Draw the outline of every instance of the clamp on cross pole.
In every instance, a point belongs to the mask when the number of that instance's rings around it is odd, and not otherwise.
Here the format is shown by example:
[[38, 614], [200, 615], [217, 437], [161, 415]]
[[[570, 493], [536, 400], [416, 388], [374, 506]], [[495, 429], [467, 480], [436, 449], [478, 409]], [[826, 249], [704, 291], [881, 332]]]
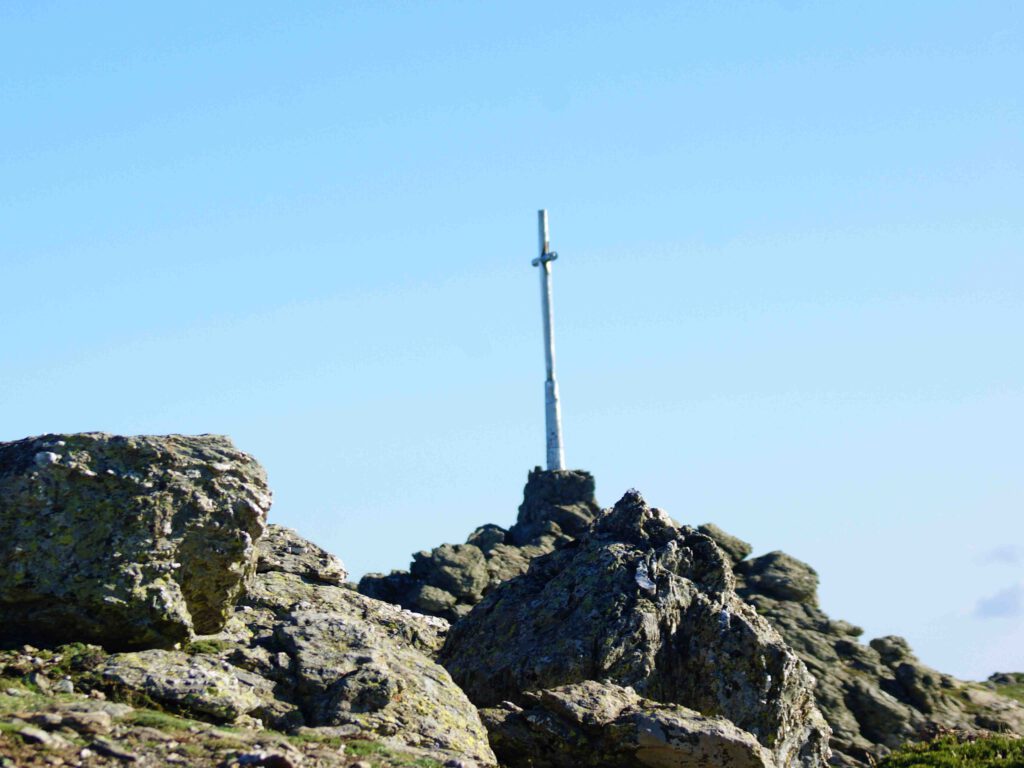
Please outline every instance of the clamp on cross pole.
[[540, 257], [533, 259], [531, 263], [535, 267], [540, 265], [557, 259], [558, 257], [558, 253], [552, 251], [543, 253]]

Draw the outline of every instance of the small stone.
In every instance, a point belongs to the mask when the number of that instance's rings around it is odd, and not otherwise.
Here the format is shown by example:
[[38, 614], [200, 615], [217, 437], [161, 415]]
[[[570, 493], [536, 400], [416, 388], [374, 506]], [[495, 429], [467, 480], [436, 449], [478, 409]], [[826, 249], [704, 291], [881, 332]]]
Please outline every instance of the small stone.
[[19, 735], [27, 741], [41, 744], [45, 747], [50, 748], [61, 748], [70, 746], [70, 742], [61, 736], [49, 733], [33, 726], [26, 726], [18, 730]]
[[43, 451], [36, 453], [34, 458], [36, 465], [42, 467], [59, 462], [61, 457], [57, 453]]
[[27, 695], [27, 692], [22, 689], [10, 687], [5, 690], [5, 694], [12, 697], [22, 697]]
[[299, 755], [287, 756], [281, 753], [275, 752], [258, 751], [239, 755], [234, 759], [238, 765], [251, 766], [262, 766], [265, 768], [296, 768], [301, 756]]
[[348, 768], [372, 768], [371, 764], [366, 761], [360, 760], [349, 765]]
[[95, 752], [127, 762], [134, 762], [138, 760], [138, 756], [125, 750], [115, 743], [106, 739], [98, 738], [91, 745]]
[[61, 724], [77, 732], [91, 734], [102, 734], [109, 733], [113, 727], [113, 719], [110, 714], [100, 711], [94, 712], [66, 712], [61, 718]]
[[68, 678], [66, 677], [56, 683], [53, 688], [56, 693], [66, 694], [70, 694], [74, 692], [74, 687], [73, 682]]
[[42, 693], [47, 694], [51, 692], [52, 687], [52, 683], [45, 675], [37, 671], [35, 671], [29, 674], [28, 679], [29, 683], [36, 686]]

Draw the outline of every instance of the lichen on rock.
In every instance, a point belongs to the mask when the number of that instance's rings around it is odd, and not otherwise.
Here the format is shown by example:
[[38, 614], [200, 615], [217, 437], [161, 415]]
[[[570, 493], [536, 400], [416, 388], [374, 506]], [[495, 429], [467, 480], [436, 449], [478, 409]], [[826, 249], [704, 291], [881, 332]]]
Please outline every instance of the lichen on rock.
[[197, 633], [217, 632], [223, 625], [256, 566], [255, 540], [261, 535], [271, 500], [264, 471], [252, 457], [236, 449], [228, 438], [213, 435], [120, 437], [98, 433], [45, 436], [0, 444], [0, 563], [0, 641], [90, 641], [121, 649], [171, 646]]
[[635, 491], [627, 493], [613, 509], [605, 513], [572, 544], [533, 561], [527, 573], [496, 588], [471, 613], [452, 628], [440, 658], [477, 706], [490, 707], [506, 700], [521, 706], [526, 693], [594, 680], [630, 687], [646, 699], [688, 707], [707, 717], [721, 716], [755, 737], [779, 766], [823, 766], [827, 758], [828, 729], [813, 701], [813, 678], [772, 627], [736, 595], [730, 561], [710, 538], [692, 528], [678, 526], [662, 511], [650, 508]]
[[415, 553], [408, 571], [395, 570], [386, 575], [370, 573], [359, 581], [359, 591], [370, 597], [398, 604], [415, 611], [455, 621], [465, 615], [495, 586], [526, 571], [532, 559], [552, 551], [558, 546], [568, 542], [587, 528], [601, 511], [595, 499], [595, 484], [592, 474], [579, 470], [543, 470], [538, 467], [529, 473], [516, 523], [508, 531], [495, 524], [486, 524], [473, 531], [464, 544], [443, 544], [431, 550]]

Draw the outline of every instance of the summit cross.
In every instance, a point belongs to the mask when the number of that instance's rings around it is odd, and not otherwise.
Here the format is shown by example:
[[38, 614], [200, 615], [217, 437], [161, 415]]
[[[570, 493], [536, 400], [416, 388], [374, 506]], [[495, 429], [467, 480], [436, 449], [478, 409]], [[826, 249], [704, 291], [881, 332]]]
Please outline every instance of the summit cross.
[[539, 243], [540, 256], [532, 260], [532, 265], [541, 267], [540, 271], [546, 370], [545, 391], [545, 409], [547, 464], [547, 469], [551, 471], [564, 469], [564, 454], [562, 444], [561, 421], [558, 389], [555, 377], [555, 359], [553, 321], [552, 296], [551, 262], [558, 258], [558, 254], [550, 250], [547, 210], [539, 210], [538, 215]]

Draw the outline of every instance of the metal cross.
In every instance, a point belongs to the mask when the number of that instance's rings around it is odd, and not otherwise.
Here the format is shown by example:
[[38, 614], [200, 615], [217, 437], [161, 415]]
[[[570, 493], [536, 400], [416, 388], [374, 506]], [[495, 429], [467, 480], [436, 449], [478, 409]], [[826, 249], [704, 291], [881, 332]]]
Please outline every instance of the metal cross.
[[550, 250], [547, 210], [539, 210], [538, 216], [540, 256], [532, 260], [532, 265], [541, 267], [541, 285], [546, 371], [545, 390], [545, 407], [547, 466], [549, 471], [564, 469], [564, 454], [562, 444], [560, 409], [557, 383], [555, 377], [555, 359], [553, 325], [551, 270], [551, 262], [557, 258], [558, 254]]

